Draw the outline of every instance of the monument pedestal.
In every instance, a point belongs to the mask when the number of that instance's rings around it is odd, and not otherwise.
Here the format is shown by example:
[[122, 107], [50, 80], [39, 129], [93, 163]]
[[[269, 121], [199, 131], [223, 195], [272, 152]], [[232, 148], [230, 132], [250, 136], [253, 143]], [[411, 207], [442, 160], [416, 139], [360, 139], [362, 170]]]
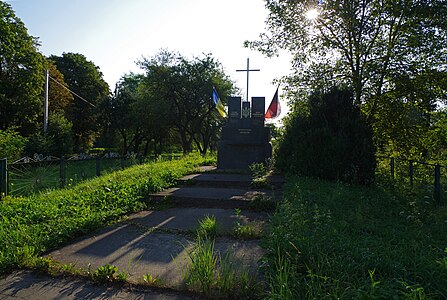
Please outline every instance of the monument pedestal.
[[261, 97], [253, 97], [251, 110], [249, 102], [243, 102], [241, 107], [241, 97], [230, 97], [228, 102], [229, 112], [229, 118], [227, 124], [222, 129], [221, 138], [218, 144], [218, 154], [217, 165], [218, 169], [247, 169], [252, 163], [266, 163], [272, 154], [271, 144], [269, 143], [270, 135], [269, 128], [264, 126], [264, 118], [265, 98]]

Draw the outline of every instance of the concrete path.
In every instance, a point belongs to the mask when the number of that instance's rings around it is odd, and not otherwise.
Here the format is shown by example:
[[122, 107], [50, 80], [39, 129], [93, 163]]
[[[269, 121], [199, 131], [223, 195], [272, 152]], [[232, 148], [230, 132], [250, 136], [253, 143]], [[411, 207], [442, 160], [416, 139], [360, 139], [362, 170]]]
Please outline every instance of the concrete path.
[[124, 287], [98, 285], [91, 282], [72, 277], [62, 278], [55, 278], [40, 274], [36, 274], [29, 271], [18, 271], [5, 278], [0, 278], [0, 299], [4, 300], [17, 299], [36, 300], [65, 299], [63, 300], [105, 299], [140, 300], [144, 299], [165, 300], [179, 300], [198, 299], [198, 297], [188, 293], [177, 293], [173, 291]]
[[[181, 209], [177, 208], [165, 211], [143, 212], [130, 217], [129, 221], [109, 227], [81, 239], [67, 246], [52, 252], [47, 255], [58, 262], [74, 264], [78, 268], [94, 270], [101, 266], [108, 264], [117, 266], [119, 271], [128, 272], [130, 282], [143, 284], [143, 275], [149, 274], [158, 279], [162, 285], [173, 288], [184, 289], [183, 277], [189, 258], [188, 253], [192, 251], [192, 246], [196, 240], [192, 230], [198, 227], [198, 220], [207, 215], [214, 215], [222, 226], [223, 231], [230, 230], [231, 225], [220, 220], [230, 220], [235, 223], [236, 218], [231, 210], [194, 209], [188, 209], [181, 213]], [[232, 253], [242, 264], [256, 269], [257, 263], [263, 252], [257, 241], [241, 241], [227, 237], [217, 237], [214, 248], [224, 254], [228, 249], [232, 249]], [[262, 222], [261, 217], [255, 216], [260, 220], [255, 222], [259, 227]], [[244, 216], [240, 220], [246, 220], [250, 217]], [[225, 218], [219, 219], [219, 215]], [[187, 212], [192, 212], [191, 216]]]
[[[251, 201], [258, 196], [276, 201], [281, 197], [279, 191], [284, 179], [277, 177], [268, 179], [276, 190], [250, 190], [251, 177], [243, 174], [225, 174], [205, 173], [186, 176], [179, 181], [180, 186], [152, 195], [148, 201], [161, 201], [167, 198], [175, 207], [159, 211], [143, 211], [129, 216], [122, 222], [78, 239], [66, 246], [49, 253], [48, 257], [63, 264], [73, 264], [77, 268], [94, 271], [99, 267], [108, 264], [117, 266], [119, 272], [127, 272], [129, 283], [142, 284], [144, 275], [151, 274], [164, 287], [181, 291], [185, 291], [184, 274], [190, 260], [189, 255], [194, 245], [199, 222], [206, 216], [213, 216], [217, 219], [218, 234], [215, 240], [215, 250], [223, 257], [229, 250], [236, 261], [254, 276], [258, 276], [258, 262], [264, 253], [257, 239], [243, 240], [234, 236], [235, 227], [248, 225], [258, 232], [262, 231], [268, 221], [268, 214], [247, 210]], [[68, 279], [52, 278], [27, 272], [18, 272], [0, 280], [0, 299], [118, 299], [189, 299], [188, 293], [183, 295], [162, 291], [147, 291], [137, 292], [95, 285], [87, 281]], [[213, 171], [209, 167], [202, 171]]]

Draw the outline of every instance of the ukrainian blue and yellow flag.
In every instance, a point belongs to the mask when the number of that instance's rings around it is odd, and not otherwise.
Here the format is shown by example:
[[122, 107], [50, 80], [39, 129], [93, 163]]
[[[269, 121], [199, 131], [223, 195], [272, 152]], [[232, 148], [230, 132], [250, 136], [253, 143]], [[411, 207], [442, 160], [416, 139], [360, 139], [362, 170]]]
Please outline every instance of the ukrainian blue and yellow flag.
[[214, 87], [213, 88], [212, 97], [216, 108], [219, 113], [222, 117], [226, 117], [227, 114], [224, 106]]

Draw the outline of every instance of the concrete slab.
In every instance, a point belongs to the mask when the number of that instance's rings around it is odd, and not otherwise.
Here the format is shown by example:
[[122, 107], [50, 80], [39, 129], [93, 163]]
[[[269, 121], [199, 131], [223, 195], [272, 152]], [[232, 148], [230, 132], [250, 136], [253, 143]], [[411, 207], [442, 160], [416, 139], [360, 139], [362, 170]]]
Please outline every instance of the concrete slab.
[[114, 286], [98, 285], [92, 282], [76, 278], [55, 278], [41, 274], [33, 273], [29, 271], [19, 271], [0, 279], [0, 299], [8, 300], [17, 299], [35, 300], [64, 299], [70, 300], [87, 299], [119, 299], [140, 300], [144, 299], [167, 300], [176, 300], [199, 299], [187, 293], [184, 294], [163, 290], [126, 288], [126, 287], [119, 288]]
[[[159, 279], [164, 286], [175, 288], [184, 288], [183, 275], [189, 260], [188, 252], [191, 251], [194, 240], [180, 235], [156, 232], [144, 232], [138, 227], [128, 224], [105, 228], [93, 235], [84, 238], [67, 246], [49, 253], [48, 256], [59, 262], [67, 264], [72, 263], [78, 268], [94, 270], [103, 265], [110, 264], [117, 266], [119, 270], [129, 274], [129, 281], [135, 283], [142, 283], [144, 274], [149, 274]], [[257, 240], [245, 241], [240, 241], [224, 238], [216, 238], [215, 250], [220, 252], [224, 256], [228, 248], [232, 250], [236, 259], [241, 261], [245, 266], [256, 272], [258, 261], [264, 253]]]
[[271, 197], [274, 199], [280, 199], [280, 193], [269, 190], [254, 190], [246, 189], [224, 188], [192, 187], [174, 187], [158, 193], [149, 195], [150, 200], [158, 202], [162, 201], [166, 198], [169, 198], [175, 205], [183, 207], [207, 207], [230, 208], [249, 208], [250, 201], [257, 197]]
[[198, 172], [201, 173], [208, 172], [212, 172], [216, 170], [216, 166], [212, 166], [208, 165], [209, 166], [201, 166], [197, 167]]
[[[182, 177], [179, 181], [180, 184], [193, 184], [197, 186], [218, 187], [248, 188], [251, 186], [252, 178], [251, 174], [230, 174], [208, 173], [204, 173], [200, 174], [192, 174]], [[267, 180], [270, 185], [275, 189], [280, 189], [285, 181], [284, 176], [274, 175], [270, 175]]]
[[244, 210], [237, 216], [234, 209], [208, 208], [194, 208], [173, 208], [161, 211], [143, 211], [130, 215], [126, 222], [129, 222], [138, 224], [148, 228], [165, 229], [180, 231], [190, 231], [198, 229], [199, 225], [199, 221], [208, 216], [215, 216], [217, 221], [219, 233], [230, 233], [238, 222], [242, 225], [249, 225], [254, 227], [260, 229], [268, 222], [269, 216], [265, 213], [257, 213]]

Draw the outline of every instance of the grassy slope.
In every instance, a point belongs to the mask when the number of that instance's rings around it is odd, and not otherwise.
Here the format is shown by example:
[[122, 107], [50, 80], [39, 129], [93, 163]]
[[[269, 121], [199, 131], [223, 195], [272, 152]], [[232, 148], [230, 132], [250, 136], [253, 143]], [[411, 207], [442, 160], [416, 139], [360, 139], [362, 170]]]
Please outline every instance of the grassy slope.
[[0, 274], [6, 273], [13, 268], [25, 264], [31, 259], [49, 249], [61, 246], [72, 238], [117, 220], [124, 214], [144, 209], [146, 204], [141, 200], [150, 193], [161, 190], [174, 184], [182, 175], [193, 172], [196, 166], [206, 163], [208, 161], [198, 155], [190, 155], [179, 160], [153, 163], [135, 166], [130, 168], [86, 181], [70, 189], [57, 190], [25, 198], [6, 198], [0, 205], [0, 240], [2, 244], [0, 248]]
[[358, 299], [390, 299], [397, 298], [420, 299], [429, 298], [447, 299], [447, 207], [434, 207], [432, 200], [409, 193], [404, 197], [396, 195], [404, 192], [390, 192], [380, 188], [350, 187], [345, 185], [304, 178], [291, 178], [285, 190], [285, 200], [273, 219], [271, 234], [267, 242], [268, 250], [268, 269], [270, 276], [270, 297], [281, 299], [323, 299], [327, 298]]

